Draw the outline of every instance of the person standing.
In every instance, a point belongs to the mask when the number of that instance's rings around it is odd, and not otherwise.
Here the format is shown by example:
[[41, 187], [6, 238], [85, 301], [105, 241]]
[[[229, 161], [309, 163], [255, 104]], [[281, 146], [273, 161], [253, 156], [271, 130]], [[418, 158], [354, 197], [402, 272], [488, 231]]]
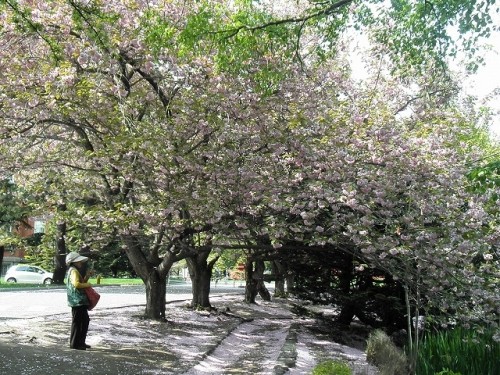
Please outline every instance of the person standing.
[[90, 321], [88, 311], [89, 301], [85, 292], [85, 288], [92, 286], [88, 281], [90, 274], [86, 271], [88, 258], [75, 252], [70, 252], [66, 257], [66, 265], [69, 267], [67, 285], [67, 292], [68, 304], [72, 309], [72, 320], [70, 338], [70, 348], [80, 350], [85, 350], [91, 347], [85, 343]]

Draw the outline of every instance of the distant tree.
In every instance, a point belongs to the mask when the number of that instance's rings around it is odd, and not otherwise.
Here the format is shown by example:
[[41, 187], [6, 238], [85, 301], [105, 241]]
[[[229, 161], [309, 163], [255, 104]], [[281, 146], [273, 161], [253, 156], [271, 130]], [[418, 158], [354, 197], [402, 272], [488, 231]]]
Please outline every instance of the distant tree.
[[0, 180], [0, 269], [2, 264], [6, 246], [20, 245], [20, 240], [14, 233], [15, 228], [21, 225], [30, 226], [26, 221], [31, 210], [29, 203], [23, 191], [18, 188], [11, 179], [4, 179], [6, 178]]

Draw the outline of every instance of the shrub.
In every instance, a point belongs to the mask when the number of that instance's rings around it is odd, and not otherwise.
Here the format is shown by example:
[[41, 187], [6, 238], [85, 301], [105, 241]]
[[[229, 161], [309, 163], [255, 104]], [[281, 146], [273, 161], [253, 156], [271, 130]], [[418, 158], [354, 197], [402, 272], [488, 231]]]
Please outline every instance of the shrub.
[[328, 360], [317, 365], [312, 371], [311, 375], [351, 375], [352, 371], [347, 363], [335, 360]]
[[405, 354], [395, 345], [387, 334], [381, 330], [374, 330], [369, 336], [367, 342], [367, 361], [380, 369], [380, 375], [407, 375], [407, 362]]

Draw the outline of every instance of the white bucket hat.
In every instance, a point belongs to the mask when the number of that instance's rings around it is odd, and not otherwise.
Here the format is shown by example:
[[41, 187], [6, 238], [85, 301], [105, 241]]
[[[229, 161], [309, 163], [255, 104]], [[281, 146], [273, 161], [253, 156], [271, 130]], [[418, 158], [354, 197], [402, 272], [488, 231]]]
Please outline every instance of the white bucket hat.
[[75, 252], [70, 252], [70, 253], [66, 255], [66, 265], [68, 265], [68, 266], [72, 263], [81, 261], [86, 262], [88, 259], [88, 257], [83, 256]]

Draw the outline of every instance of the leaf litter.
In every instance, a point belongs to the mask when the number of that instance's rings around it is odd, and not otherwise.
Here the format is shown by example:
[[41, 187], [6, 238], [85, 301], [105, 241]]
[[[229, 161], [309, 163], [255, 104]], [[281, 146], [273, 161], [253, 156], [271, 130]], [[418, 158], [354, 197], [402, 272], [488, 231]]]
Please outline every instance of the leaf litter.
[[[257, 304], [247, 304], [242, 301], [242, 296], [215, 297], [212, 302], [216, 309], [209, 311], [193, 311], [183, 302], [168, 303], [166, 307], [167, 322], [144, 320], [141, 315], [145, 306], [136, 306], [95, 310], [89, 313], [91, 319], [87, 343], [93, 347], [86, 352], [70, 350], [68, 346], [71, 319], [70, 312], [28, 319], [11, 319], [0, 322], [0, 351], [11, 349], [0, 365], [0, 373], [22, 365], [23, 375], [38, 374], [51, 370], [54, 375], [59, 374], [50, 365], [72, 370], [73, 374], [113, 375], [142, 374], [183, 374], [187, 375], [210, 374], [258, 374], [263, 375], [308, 374], [317, 363], [329, 359], [339, 359], [350, 363], [354, 375], [372, 375], [377, 373], [376, 369], [366, 363], [366, 357], [362, 350], [363, 344], [362, 336], [344, 345], [334, 341], [331, 333], [320, 330], [316, 318], [294, 315], [291, 300], [276, 299], [271, 302], [261, 301]], [[31, 349], [30, 355], [24, 355]]]

